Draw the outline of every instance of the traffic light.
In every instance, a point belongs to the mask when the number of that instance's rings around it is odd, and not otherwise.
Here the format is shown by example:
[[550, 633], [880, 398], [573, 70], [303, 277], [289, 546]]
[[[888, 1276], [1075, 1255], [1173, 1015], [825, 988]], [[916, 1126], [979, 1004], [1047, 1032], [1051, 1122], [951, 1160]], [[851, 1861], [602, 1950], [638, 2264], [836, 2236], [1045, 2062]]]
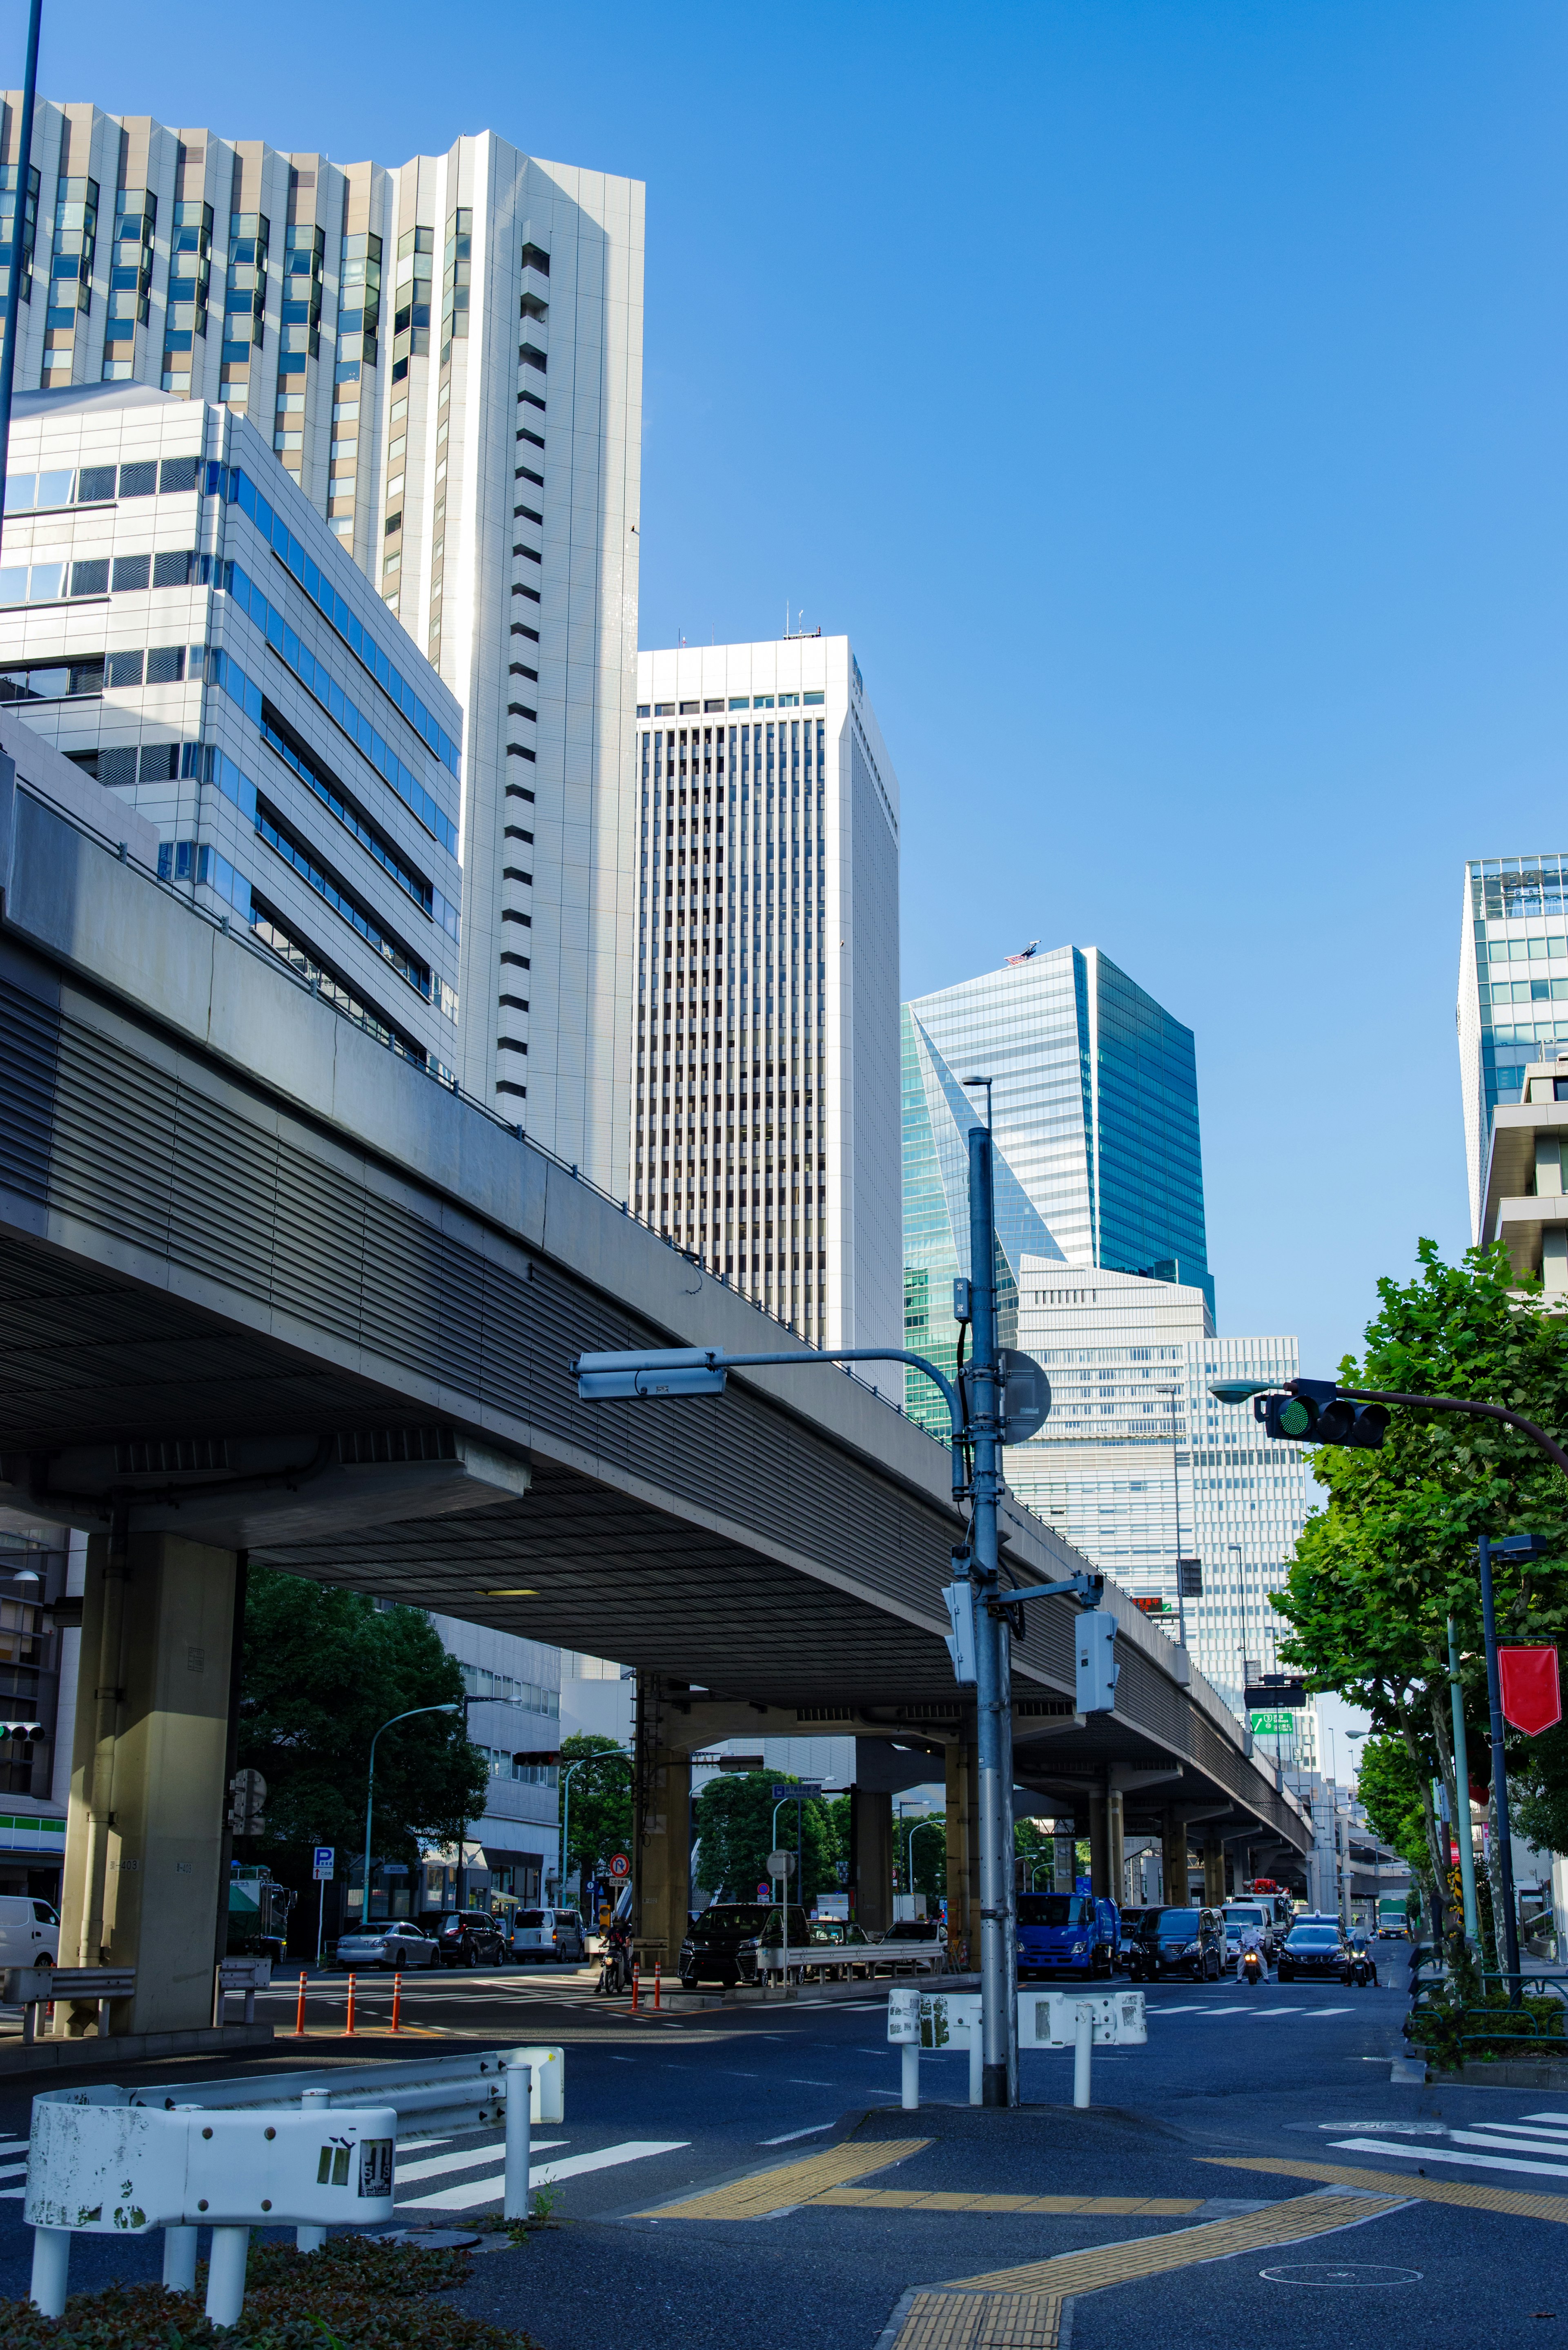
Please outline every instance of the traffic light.
[[1334, 1382], [1295, 1379], [1287, 1390], [1255, 1396], [1253, 1412], [1272, 1440], [1290, 1442], [1330, 1444], [1350, 1449], [1381, 1449], [1390, 1417], [1382, 1405], [1356, 1401], [1339, 1395]]
[[1075, 1628], [1075, 1710], [1082, 1714], [1113, 1711], [1119, 1669], [1115, 1657], [1116, 1618], [1109, 1610], [1089, 1609], [1079, 1612]]

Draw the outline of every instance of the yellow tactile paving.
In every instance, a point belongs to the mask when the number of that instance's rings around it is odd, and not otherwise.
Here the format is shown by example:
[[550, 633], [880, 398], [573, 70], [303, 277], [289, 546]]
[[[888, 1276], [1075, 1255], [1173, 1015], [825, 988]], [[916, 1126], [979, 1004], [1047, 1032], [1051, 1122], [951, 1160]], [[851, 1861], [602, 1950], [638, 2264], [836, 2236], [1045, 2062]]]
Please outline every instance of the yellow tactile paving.
[[1568, 2224], [1568, 2197], [1421, 2178], [1414, 2175], [1296, 2160], [1251, 2158], [1199, 2158], [1207, 2164], [1397, 2194], [1401, 2199], [1426, 2199], [1465, 2208], [1495, 2211]]
[[1306, 2196], [1286, 2199], [1262, 2211], [1185, 2230], [1163, 2231], [1116, 2244], [1096, 2247], [952, 2282], [954, 2290], [1068, 2295], [1089, 2292], [1183, 2267], [1339, 2230], [1354, 2220], [1374, 2217], [1408, 2199], [1398, 2192], [1351, 2197]]
[[1058, 2215], [1081, 2214], [1116, 2216], [1142, 2215], [1169, 2217], [1188, 2216], [1201, 2209], [1201, 2199], [1044, 2196], [880, 2189], [846, 2187], [824, 2189], [809, 2199], [818, 2205], [877, 2210], [919, 2209], [940, 2211], [972, 2210], [992, 2213], [1028, 2212]]
[[826, 2191], [878, 2170], [923, 2149], [930, 2141], [923, 2137], [858, 2145], [850, 2144], [760, 2172], [717, 2189], [652, 2209], [638, 2216], [741, 2220], [763, 2218], [779, 2210], [819, 2198]]
[[917, 2294], [897, 2338], [894, 2350], [1057, 2350], [1060, 2335], [1062, 2297], [1032, 2293], [991, 2294], [934, 2292]]

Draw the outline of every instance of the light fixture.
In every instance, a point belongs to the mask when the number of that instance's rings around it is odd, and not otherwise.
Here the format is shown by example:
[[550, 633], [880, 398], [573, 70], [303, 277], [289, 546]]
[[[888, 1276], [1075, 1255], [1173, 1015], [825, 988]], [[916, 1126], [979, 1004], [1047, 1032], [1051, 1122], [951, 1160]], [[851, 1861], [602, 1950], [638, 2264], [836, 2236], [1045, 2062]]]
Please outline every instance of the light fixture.
[[486, 1597], [516, 1597], [539, 1596], [535, 1590], [523, 1587], [515, 1588], [483, 1588], [478, 1595]]

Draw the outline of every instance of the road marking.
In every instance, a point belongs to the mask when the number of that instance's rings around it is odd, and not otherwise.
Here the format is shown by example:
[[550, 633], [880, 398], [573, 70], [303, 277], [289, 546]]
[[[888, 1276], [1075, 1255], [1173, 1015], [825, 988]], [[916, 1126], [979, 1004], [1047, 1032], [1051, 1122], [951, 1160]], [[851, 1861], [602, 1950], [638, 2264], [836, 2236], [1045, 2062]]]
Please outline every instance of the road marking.
[[1066, 2296], [1335, 2231], [1401, 2208], [1409, 2199], [1403, 2191], [1389, 2193], [1380, 2181], [1380, 2189], [1353, 2199], [1311, 2194], [1272, 2204], [1261, 2211], [1182, 2230], [1159, 2231], [1116, 2244], [1099, 2246], [952, 2282], [957, 2289], [1053, 2293]]
[[[687, 2141], [628, 2141], [597, 2151], [529, 2168], [529, 2190], [560, 2184], [567, 2178], [682, 2149]], [[453, 2188], [399, 2203], [399, 2210], [469, 2210], [501, 2198], [505, 2178], [503, 2170], [483, 2180], [471, 2180]]]
[[[1568, 2168], [1562, 2163], [1541, 2162], [1479, 2153], [1453, 2152], [1428, 2145], [1405, 2147], [1387, 2140], [1358, 2137], [1332, 2141], [1337, 2149], [1383, 2154], [1396, 2158], [1470, 2168], [1475, 2167], [1511, 2172], [1550, 2177], [1568, 2183]], [[1478, 2145], [1494, 2143], [1480, 2137], [1469, 2138], [1466, 2133], [1454, 2133], [1456, 2139]]]
[[11, 2178], [20, 2176], [25, 2176], [28, 2166], [26, 2160], [0, 2166], [0, 2178]]
[[826, 2122], [786, 2133], [759, 2143], [767, 2147], [792, 2142], [833, 2127], [833, 2122]]
[[787, 2085], [808, 2085], [832, 2088], [836, 2085], [819, 2080], [792, 2076], [786, 2076]]
[[1061, 2335], [1061, 2295], [969, 2293], [955, 2292], [919, 2292], [908, 2297], [907, 2314], [896, 2337], [895, 2350], [1058, 2350]]
[[1542, 2112], [1527, 2116], [1521, 2118], [1530, 2122], [1568, 2125], [1568, 2113]]
[[[1426, 2179], [1369, 2169], [1256, 2157], [1252, 2158], [1198, 2158], [1207, 2165], [1321, 2181], [1375, 2191], [1384, 2190], [1394, 2178], [1406, 2200], [1426, 2199], [1466, 2208], [1501, 2211], [1568, 2225], [1568, 2197], [1453, 2181]], [[1382, 2153], [1401, 2152], [1380, 2140], [1366, 2149]]]
[[[471, 2169], [483, 2165], [493, 2165], [504, 2159], [504, 2148], [493, 2141], [486, 2146], [407, 2163], [399, 2162], [396, 2167], [396, 2183], [418, 2180], [462, 2168]], [[535, 2147], [558, 2147], [569, 2142], [565, 2139], [535, 2141]]]
[[1188, 2217], [1202, 2210], [1203, 2199], [1039, 2196], [929, 2190], [902, 2191], [843, 2187], [830, 2188], [805, 2199], [815, 2206], [885, 2210], [924, 2210], [944, 2212], [962, 2211], [1047, 2213], [1056, 2215]]
[[813, 2199], [828, 2189], [841, 2186], [901, 2161], [931, 2143], [924, 2137], [885, 2141], [877, 2145], [845, 2146], [750, 2175], [727, 2185], [649, 2210], [637, 2216], [738, 2220], [764, 2219], [775, 2211]]

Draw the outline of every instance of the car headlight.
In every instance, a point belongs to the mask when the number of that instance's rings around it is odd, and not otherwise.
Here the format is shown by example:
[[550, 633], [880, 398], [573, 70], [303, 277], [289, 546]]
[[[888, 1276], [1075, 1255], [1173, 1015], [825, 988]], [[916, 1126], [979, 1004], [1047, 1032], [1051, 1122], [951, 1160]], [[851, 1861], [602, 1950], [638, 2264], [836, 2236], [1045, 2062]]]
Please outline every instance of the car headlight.
[[1071, 1955], [1082, 1955], [1087, 1947], [1084, 1941], [1080, 1940], [1074, 1943], [1071, 1947]]
[[1185, 1945], [1183, 1955], [1193, 1955], [1200, 1953], [1202, 1946], [1200, 1940], [1195, 1939]]
[[740, 1950], [747, 1951], [754, 1951], [759, 1949], [760, 1944], [756, 1938], [742, 1941], [738, 1946]]

